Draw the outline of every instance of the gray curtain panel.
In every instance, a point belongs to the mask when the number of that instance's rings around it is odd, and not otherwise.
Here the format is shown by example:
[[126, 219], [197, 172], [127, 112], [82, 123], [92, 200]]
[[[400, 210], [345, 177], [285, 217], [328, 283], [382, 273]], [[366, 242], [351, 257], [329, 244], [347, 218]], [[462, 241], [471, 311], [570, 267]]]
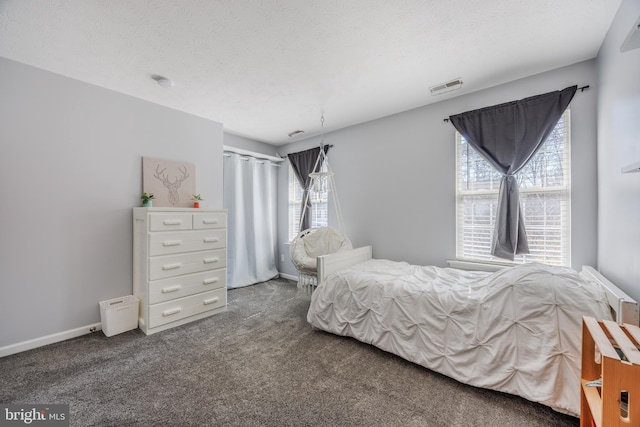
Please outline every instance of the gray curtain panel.
[[450, 116], [449, 120], [475, 150], [497, 170], [503, 175], [500, 186], [492, 248], [492, 255], [513, 261], [515, 254], [529, 253], [525, 226], [520, 208], [518, 183], [514, 176], [540, 148], [555, 126], [575, 94], [578, 86], [573, 86], [564, 89], [523, 99]]
[[[307, 198], [309, 185], [310, 181], [309, 174], [313, 172], [319, 172], [322, 167], [322, 162], [319, 162], [315, 171], [313, 169], [320, 153], [320, 147], [316, 147], [311, 149], [295, 153], [288, 154], [288, 158], [290, 162], [296, 177], [299, 183], [304, 190], [300, 215], [303, 220], [300, 226], [300, 231], [311, 228], [311, 201]], [[324, 151], [325, 155], [329, 152], [330, 145], [324, 145]], [[307, 200], [306, 206], [303, 201]]]

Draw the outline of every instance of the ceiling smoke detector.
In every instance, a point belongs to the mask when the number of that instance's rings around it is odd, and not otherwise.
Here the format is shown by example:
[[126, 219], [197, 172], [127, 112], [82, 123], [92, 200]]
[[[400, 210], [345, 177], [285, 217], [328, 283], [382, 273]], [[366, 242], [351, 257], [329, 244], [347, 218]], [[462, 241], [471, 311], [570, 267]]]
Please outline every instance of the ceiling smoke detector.
[[430, 88], [431, 95], [434, 96], [460, 89], [463, 83], [461, 79], [460, 78], [436, 85]]
[[165, 77], [157, 75], [153, 75], [152, 78], [160, 87], [167, 88], [173, 87], [174, 83], [169, 79]]
[[289, 133], [288, 136], [289, 138], [293, 138], [300, 135], [304, 133], [304, 131], [302, 130], [296, 130], [294, 131]]

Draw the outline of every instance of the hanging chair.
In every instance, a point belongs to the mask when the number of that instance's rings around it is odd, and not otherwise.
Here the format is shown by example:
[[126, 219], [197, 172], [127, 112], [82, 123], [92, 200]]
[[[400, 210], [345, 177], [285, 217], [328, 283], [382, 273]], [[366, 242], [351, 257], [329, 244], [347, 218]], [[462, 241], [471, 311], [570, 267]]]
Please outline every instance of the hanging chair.
[[298, 272], [298, 287], [308, 290], [313, 290], [317, 284], [317, 256], [325, 255], [352, 249], [352, 245], [349, 239], [343, 234], [331, 227], [318, 227], [304, 230], [298, 234], [291, 243], [290, 250], [291, 260]]
[[[291, 260], [298, 272], [298, 287], [311, 291], [317, 286], [317, 257], [351, 249], [353, 248], [351, 242], [343, 232], [330, 227], [319, 227], [303, 230], [291, 241], [290, 252]], [[311, 191], [323, 192], [328, 191], [332, 193], [334, 205], [340, 230], [345, 230], [340, 206], [333, 178], [333, 174], [324, 149], [324, 134], [322, 133], [320, 151], [312, 172], [309, 174], [310, 180], [303, 205], [306, 206]], [[300, 226], [302, 226], [306, 208], [301, 215]], [[320, 171], [324, 162], [327, 171]], [[323, 115], [321, 120], [322, 128], [324, 123]]]

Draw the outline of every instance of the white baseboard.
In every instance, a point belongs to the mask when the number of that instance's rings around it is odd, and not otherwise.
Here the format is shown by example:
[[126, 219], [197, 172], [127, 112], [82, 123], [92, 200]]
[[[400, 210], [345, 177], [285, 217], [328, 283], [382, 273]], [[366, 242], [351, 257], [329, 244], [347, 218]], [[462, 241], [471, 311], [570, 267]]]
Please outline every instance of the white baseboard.
[[89, 325], [66, 331], [14, 344], [2, 347], [0, 347], [0, 357], [3, 357], [51, 344], [63, 341], [80, 336], [102, 330], [101, 323], [97, 323], [95, 324]]
[[292, 280], [297, 282], [298, 280], [298, 276], [295, 276], [287, 274], [279, 273], [279, 276], [286, 279]]

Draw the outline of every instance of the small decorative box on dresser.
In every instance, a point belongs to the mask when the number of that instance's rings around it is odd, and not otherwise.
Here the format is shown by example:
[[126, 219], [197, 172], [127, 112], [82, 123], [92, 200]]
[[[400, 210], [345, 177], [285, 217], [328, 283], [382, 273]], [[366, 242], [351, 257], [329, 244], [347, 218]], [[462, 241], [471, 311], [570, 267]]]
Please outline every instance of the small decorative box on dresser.
[[226, 311], [226, 268], [227, 210], [172, 208], [134, 208], [133, 214], [134, 224], [134, 293], [140, 300], [139, 328], [147, 335]]

